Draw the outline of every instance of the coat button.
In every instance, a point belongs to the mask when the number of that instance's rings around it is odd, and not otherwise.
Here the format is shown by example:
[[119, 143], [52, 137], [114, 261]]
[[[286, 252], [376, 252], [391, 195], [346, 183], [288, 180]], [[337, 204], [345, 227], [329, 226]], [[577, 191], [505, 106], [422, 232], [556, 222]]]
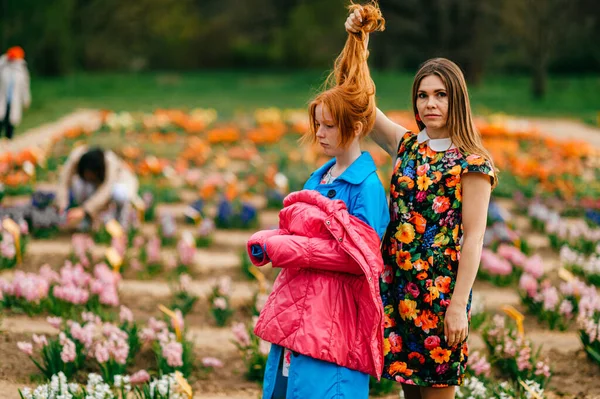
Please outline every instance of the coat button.
[[342, 243], [342, 238], [341, 237], [338, 239], [340, 243], [341, 241]]
[[328, 191], [327, 196], [327, 197], [331, 198], [335, 197], [336, 193], [336, 191], [332, 189]]
[[328, 219], [326, 222], [326, 225], [330, 225], [330, 221]]

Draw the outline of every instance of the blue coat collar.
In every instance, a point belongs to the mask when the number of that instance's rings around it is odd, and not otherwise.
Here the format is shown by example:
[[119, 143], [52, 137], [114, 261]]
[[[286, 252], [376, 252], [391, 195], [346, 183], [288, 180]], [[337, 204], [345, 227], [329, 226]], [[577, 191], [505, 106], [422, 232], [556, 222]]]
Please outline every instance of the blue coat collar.
[[[362, 151], [361, 156], [354, 161], [336, 180], [337, 181], [342, 180], [355, 185], [361, 184], [368, 176], [377, 171], [376, 166], [371, 155], [366, 151]], [[311, 174], [311, 179], [321, 179], [328, 169], [332, 167], [337, 160], [333, 158]]]

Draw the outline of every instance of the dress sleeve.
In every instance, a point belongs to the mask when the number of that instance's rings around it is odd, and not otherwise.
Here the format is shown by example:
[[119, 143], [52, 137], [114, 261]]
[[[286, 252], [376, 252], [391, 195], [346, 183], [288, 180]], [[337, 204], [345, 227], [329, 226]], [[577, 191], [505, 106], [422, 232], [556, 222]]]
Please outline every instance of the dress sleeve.
[[463, 167], [462, 174], [469, 173], [480, 173], [489, 176], [490, 182], [494, 187], [496, 180], [496, 175], [494, 170], [490, 162], [486, 159], [480, 155], [476, 154], [471, 154], [466, 157], [466, 167]]

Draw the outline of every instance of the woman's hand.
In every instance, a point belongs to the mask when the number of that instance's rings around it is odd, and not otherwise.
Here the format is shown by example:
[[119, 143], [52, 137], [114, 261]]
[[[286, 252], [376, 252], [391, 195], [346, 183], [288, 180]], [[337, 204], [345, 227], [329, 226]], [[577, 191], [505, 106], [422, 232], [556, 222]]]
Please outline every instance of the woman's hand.
[[468, 335], [468, 323], [466, 307], [458, 303], [454, 303], [452, 300], [446, 311], [444, 323], [444, 334], [445, 334], [448, 347], [453, 347], [465, 341]]
[[74, 227], [78, 225], [85, 217], [85, 213], [84, 209], [80, 207], [70, 209], [67, 213], [67, 222], [69, 226]]
[[[354, 12], [350, 13], [345, 23], [345, 28], [347, 32], [352, 33], [357, 33], [361, 31], [363, 19], [362, 21], [361, 8], [357, 8]], [[368, 55], [369, 34], [365, 32], [365, 38], [364, 43], [365, 51]]]
[[362, 10], [358, 8], [356, 10], [349, 15], [345, 23], [345, 28], [348, 32], [353, 33], [358, 33], [360, 30], [362, 26], [362, 17], [360, 11]]

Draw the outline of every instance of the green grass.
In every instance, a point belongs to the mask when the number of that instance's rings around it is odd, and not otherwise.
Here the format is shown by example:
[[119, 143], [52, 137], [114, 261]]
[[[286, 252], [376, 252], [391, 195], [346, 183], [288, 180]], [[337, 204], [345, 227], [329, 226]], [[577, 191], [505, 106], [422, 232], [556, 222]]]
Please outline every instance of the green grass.
[[[24, 116], [23, 124], [17, 128], [20, 132], [53, 120], [78, 108], [88, 107], [132, 111], [151, 111], [156, 108], [174, 107], [188, 109], [196, 107], [215, 107], [221, 116], [228, 117], [240, 111], [269, 106], [288, 107], [304, 107], [318, 88], [321, 81], [326, 76], [326, 71], [276, 72], [203, 71], [184, 73], [105, 74], [77, 74], [60, 78], [32, 78], [32, 107]], [[494, 76], [487, 79], [479, 86], [470, 86], [471, 101], [476, 114], [499, 112], [518, 115], [577, 118], [596, 125], [600, 106], [600, 75], [585, 77], [554, 77], [550, 79], [548, 96], [542, 101], [534, 101], [529, 94], [530, 80], [525, 76]], [[373, 77], [377, 85], [379, 106], [385, 110], [410, 108], [410, 93], [413, 75], [409, 73], [374, 73]]]

